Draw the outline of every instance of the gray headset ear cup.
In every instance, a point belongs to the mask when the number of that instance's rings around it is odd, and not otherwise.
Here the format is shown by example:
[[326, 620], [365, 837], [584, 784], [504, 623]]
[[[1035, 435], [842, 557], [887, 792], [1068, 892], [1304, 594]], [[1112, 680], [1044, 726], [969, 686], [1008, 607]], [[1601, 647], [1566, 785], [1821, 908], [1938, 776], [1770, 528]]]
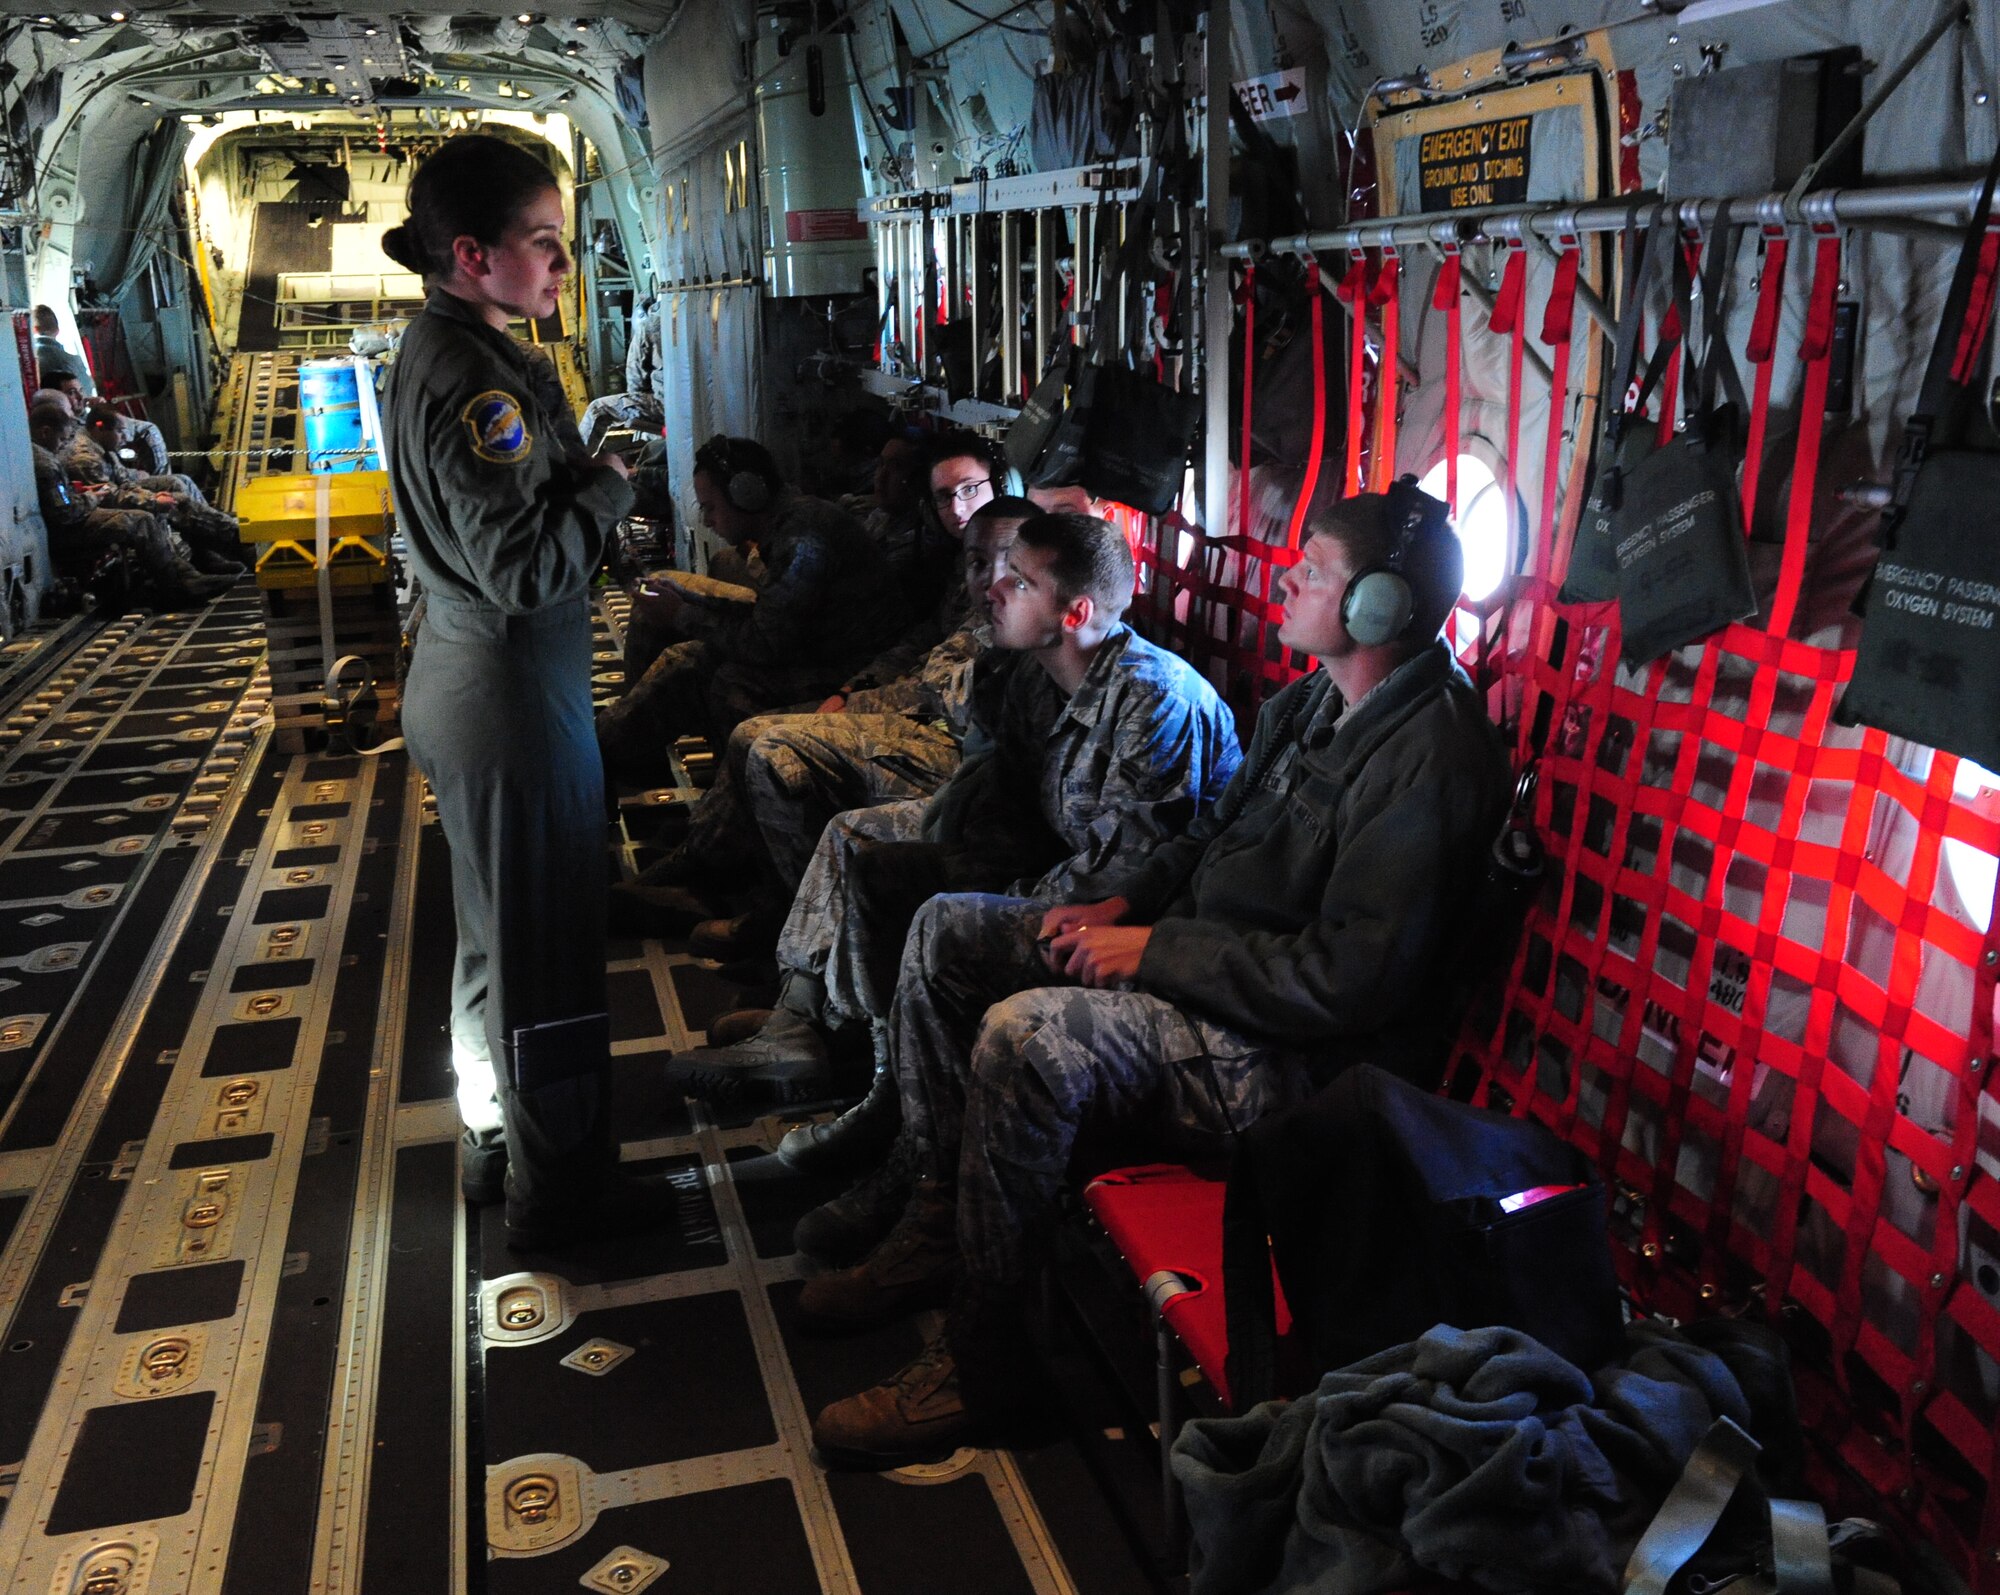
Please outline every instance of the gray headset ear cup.
[[1409, 624], [1413, 611], [1413, 595], [1407, 580], [1396, 571], [1379, 567], [1362, 573], [1351, 582], [1342, 603], [1342, 619], [1350, 638], [1361, 646], [1380, 646], [1397, 638]]
[[763, 476], [756, 472], [739, 470], [732, 473], [728, 479], [725, 491], [730, 503], [741, 512], [755, 514], [768, 508], [772, 497], [770, 485]]

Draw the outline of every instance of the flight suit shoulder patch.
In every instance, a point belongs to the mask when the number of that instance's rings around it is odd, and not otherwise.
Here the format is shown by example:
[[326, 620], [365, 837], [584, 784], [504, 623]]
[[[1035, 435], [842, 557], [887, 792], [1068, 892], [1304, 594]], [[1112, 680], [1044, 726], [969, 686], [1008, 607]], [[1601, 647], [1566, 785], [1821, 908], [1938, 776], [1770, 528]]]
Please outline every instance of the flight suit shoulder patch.
[[531, 451], [532, 441], [519, 400], [502, 390], [488, 390], [477, 395], [466, 404], [460, 418], [469, 430], [472, 451], [481, 459], [498, 464], [516, 464], [526, 459]]

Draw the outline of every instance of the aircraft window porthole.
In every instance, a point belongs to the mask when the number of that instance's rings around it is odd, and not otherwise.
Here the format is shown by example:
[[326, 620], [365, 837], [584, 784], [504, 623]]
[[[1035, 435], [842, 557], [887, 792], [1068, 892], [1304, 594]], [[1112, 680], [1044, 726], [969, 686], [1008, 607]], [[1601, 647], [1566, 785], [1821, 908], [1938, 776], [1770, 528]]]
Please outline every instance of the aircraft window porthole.
[[[1944, 866], [1968, 919], [1983, 934], [1989, 929], [1996, 878], [2000, 873], [2000, 859], [1970, 843], [1948, 837], [1943, 842]], [[1954, 779], [1954, 797], [1983, 813], [2000, 813], [2000, 776], [1963, 757], [1959, 762]]]
[[[1477, 454], [1463, 453], [1458, 460], [1459, 514], [1455, 528], [1462, 544], [1464, 568], [1463, 596], [1476, 604], [1494, 595], [1509, 572], [1509, 530], [1504, 487], [1497, 481], [1490, 465]], [[1446, 464], [1441, 461], [1420, 481], [1421, 490], [1441, 499], [1446, 495]]]

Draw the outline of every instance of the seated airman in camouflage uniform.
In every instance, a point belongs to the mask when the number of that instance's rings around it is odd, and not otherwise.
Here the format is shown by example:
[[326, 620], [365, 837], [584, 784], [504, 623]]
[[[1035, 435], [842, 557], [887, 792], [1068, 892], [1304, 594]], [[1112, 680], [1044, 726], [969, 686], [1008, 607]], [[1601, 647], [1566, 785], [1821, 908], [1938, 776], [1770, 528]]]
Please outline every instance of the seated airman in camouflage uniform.
[[1454, 952], [1453, 906], [1474, 888], [1507, 799], [1507, 763], [1482, 701], [1437, 635], [1459, 591], [1460, 555], [1442, 506], [1405, 481], [1389, 494], [1350, 499], [1313, 516], [1300, 562], [1284, 573], [1283, 643], [1317, 656], [1324, 667], [1287, 687], [1264, 708], [1249, 755], [1218, 808], [1158, 848], [1111, 893], [1088, 881], [1059, 905], [980, 895], [935, 896], [917, 915], [904, 946], [890, 1044], [918, 1183], [893, 1232], [858, 1266], [807, 1281], [799, 1310], [820, 1327], [856, 1327], [948, 1303], [945, 1334], [891, 1381], [828, 1407], [814, 1425], [822, 1455], [881, 1467], [956, 1446], [1031, 1392], [1016, 1305], [1036, 1269], [1079, 1130], [1114, 1125], [1205, 1145], [1306, 1094], [1355, 1060], [1434, 1080], [1456, 1018], [1437, 994]]
[[[845, 809], [931, 794], [957, 766], [964, 729], [962, 672], [986, 615], [984, 600], [993, 571], [984, 566], [975, 580], [961, 572], [935, 592], [897, 642], [864, 665], [811, 714], [754, 715], [731, 731], [716, 782], [694, 808], [683, 844], [612, 895], [613, 921], [623, 933], [678, 936], [707, 920], [689, 947], [701, 955], [732, 958], [769, 951], [825, 821]], [[994, 501], [994, 465], [989, 447], [968, 433], [949, 433], [931, 441], [926, 453], [937, 537], [953, 545], [962, 561], [972, 517]], [[719, 902], [685, 888], [702, 883], [720, 885], [758, 879], [762, 890], [752, 913], [729, 920]], [[1019, 500], [1008, 529], [1035, 509]]]
[[209, 599], [229, 585], [227, 578], [204, 578], [188, 561], [185, 546], [160, 516], [141, 510], [97, 508], [70, 489], [60, 460], [40, 439], [53, 433], [52, 417], [31, 412], [32, 450], [39, 507], [49, 534], [51, 559], [61, 575], [81, 579], [89, 576], [98, 558], [113, 547], [130, 551], [139, 576], [159, 602], [172, 606]]
[[792, 1098], [825, 1090], [830, 1060], [820, 1026], [870, 1035], [888, 1013], [887, 998], [908, 917], [933, 891], [983, 885], [1049, 903], [1114, 893], [1160, 841], [1185, 829], [1214, 802], [1240, 758], [1232, 715], [1208, 684], [1182, 661], [1137, 637], [1120, 619], [1133, 591], [1133, 563], [1122, 533], [1104, 521], [1073, 514], [1046, 514], [1024, 521], [992, 593], [994, 647], [974, 664], [972, 735], [962, 767], [935, 796], [845, 813], [825, 827], [780, 939], [781, 1002], [759, 1033], [744, 1044], [685, 1053], [668, 1065], [668, 1080], [689, 1093], [728, 1097], [757, 1089]]
[[[956, 771], [968, 725], [972, 662], [990, 644], [989, 588], [1020, 523], [1037, 513], [1025, 499], [996, 499], [976, 511], [962, 556], [965, 576], [947, 596], [957, 623], [906, 675], [889, 675], [908, 655], [886, 656], [841, 694], [841, 706], [807, 715], [769, 716], [747, 721], [730, 737], [762, 880], [746, 912], [696, 923], [687, 946], [697, 955], [728, 959], [770, 953], [826, 823], [847, 810], [930, 796]], [[977, 603], [965, 596], [976, 585]]]
[[161, 430], [155, 423], [123, 415], [106, 400], [88, 400], [84, 425], [89, 434], [107, 454], [117, 458], [121, 449], [132, 451], [130, 468], [142, 477], [171, 475], [171, 457]]
[[161, 513], [188, 544], [196, 567], [208, 574], [240, 574], [245, 566], [233, 556], [241, 552], [239, 524], [234, 516], [210, 506], [194, 480], [178, 472], [161, 475], [143, 474], [125, 465], [93, 439], [73, 410], [66, 410], [67, 421], [59, 441], [51, 446], [72, 484], [79, 484], [95, 507]]

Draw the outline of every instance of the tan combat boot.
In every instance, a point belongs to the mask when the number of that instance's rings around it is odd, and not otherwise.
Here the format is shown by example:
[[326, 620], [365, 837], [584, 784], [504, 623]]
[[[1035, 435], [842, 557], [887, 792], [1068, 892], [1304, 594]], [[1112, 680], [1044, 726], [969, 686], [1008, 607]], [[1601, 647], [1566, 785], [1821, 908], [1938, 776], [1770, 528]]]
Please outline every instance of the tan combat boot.
[[833, 1465], [886, 1468], [940, 1458], [975, 1436], [981, 1425], [962, 1400], [955, 1361], [943, 1335], [936, 1337], [913, 1362], [882, 1384], [827, 1406], [813, 1423], [813, 1442], [823, 1459]]

